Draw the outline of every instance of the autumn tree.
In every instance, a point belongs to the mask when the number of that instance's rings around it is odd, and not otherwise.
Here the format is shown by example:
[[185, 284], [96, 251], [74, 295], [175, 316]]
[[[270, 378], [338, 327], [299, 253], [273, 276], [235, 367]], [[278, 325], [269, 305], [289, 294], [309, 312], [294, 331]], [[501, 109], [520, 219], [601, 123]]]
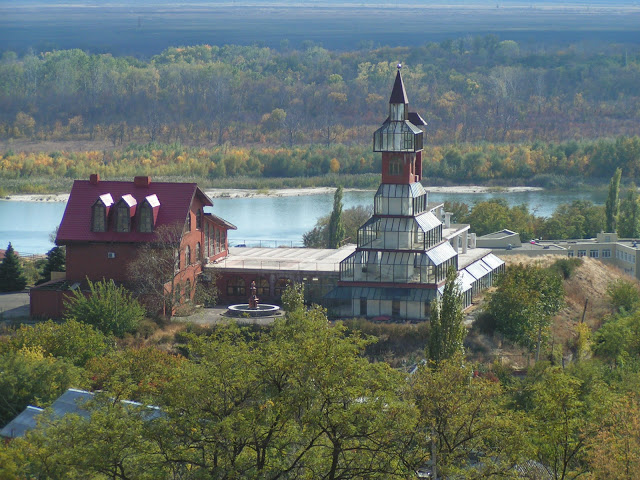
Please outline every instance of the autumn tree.
[[155, 241], [142, 244], [139, 248], [136, 257], [128, 266], [129, 275], [135, 292], [151, 313], [160, 312], [168, 316], [172, 316], [174, 304], [179, 303], [182, 294], [179, 283], [179, 275], [186, 266], [180, 263], [180, 253], [184, 229], [183, 225], [175, 224], [173, 225], [162, 225], [155, 230]]
[[606, 422], [603, 428], [593, 437], [587, 441], [588, 457], [588, 462], [592, 473], [596, 479], [624, 480], [633, 480], [640, 470], [640, 408], [637, 396], [627, 395], [617, 400], [606, 416]]
[[56, 323], [50, 320], [32, 325], [24, 325], [10, 333], [8, 340], [0, 348], [0, 352], [17, 351], [25, 348], [40, 350], [44, 355], [67, 360], [76, 366], [83, 367], [91, 358], [101, 357], [112, 348], [108, 338], [101, 332], [91, 325], [71, 319], [61, 323]]

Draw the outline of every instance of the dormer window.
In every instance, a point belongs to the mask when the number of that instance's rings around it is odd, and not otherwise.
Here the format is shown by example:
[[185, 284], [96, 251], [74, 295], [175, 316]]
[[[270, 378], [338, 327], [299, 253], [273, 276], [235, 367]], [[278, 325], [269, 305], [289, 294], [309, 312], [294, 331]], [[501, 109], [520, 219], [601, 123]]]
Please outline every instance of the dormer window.
[[139, 218], [138, 231], [144, 233], [151, 233], [153, 230], [153, 212], [151, 207], [145, 202], [141, 206], [139, 214]]
[[130, 222], [129, 207], [123, 203], [119, 203], [116, 209], [116, 232], [130, 232]]
[[106, 207], [101, 203], [96, 203], [93, 208], [92, 221], [92, 232], [106, 232]]
[[110, 194], [104, 194], [99, 197], [92, 207], [91, 231], [96, 232], [106, 232], [107, 228], [107, 221], [109, 210], [113, 202], [113, 200]]
[[133, 196], [129, 194], [123, 196], [116, 206], [115, 219], [115, 228], [116, 232], [131, 232], [131, 219], [135, 214], [137, 202]]
[[155, 194], [146, 197], [140, 207], [138, 215], [138, 231], [142, 233], [149, 233], [153, 232], [158, 211], [160, 204]]

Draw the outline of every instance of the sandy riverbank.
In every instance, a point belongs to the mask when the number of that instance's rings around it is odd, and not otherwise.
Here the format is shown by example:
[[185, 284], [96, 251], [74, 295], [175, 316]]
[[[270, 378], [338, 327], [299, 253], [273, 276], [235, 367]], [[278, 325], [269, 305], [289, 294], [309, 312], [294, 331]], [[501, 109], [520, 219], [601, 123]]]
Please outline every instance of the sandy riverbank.
[[[301, 188], [281, 189], [263, 190], [241, 189], [205, 189], [206, 194], [213, 198], [249, 198], [272, 197], [284, 197], [314, 195], [333, 193], [335, 189], [332, 187], [317, 187], [315, 188]], [[437, 193], [489, 193], [493, 192], [508, 193], [513, 193], [529, 191], [538, 191], [543, 189], [539, 187], [508, 187], [502, 188], [479, 186], [433, 186], [425, 188], [427, 191]], [[17, 194], [4, 197], [2, 200], [25, 202], [66, 202], [70, 194]], [[347, 191], [365, 191], [361, 189], [344, 189]]]

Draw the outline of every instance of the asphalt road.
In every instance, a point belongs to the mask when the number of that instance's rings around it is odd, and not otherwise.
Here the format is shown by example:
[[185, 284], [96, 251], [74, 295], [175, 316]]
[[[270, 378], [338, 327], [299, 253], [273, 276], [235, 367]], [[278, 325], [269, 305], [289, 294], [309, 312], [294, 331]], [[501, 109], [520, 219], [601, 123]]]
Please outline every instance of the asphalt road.
[[22, 292], [8, 293], [0, 293], [0, 321], [10, 319], [25, 318], [29, 316], [29, 294], [26, 290]]

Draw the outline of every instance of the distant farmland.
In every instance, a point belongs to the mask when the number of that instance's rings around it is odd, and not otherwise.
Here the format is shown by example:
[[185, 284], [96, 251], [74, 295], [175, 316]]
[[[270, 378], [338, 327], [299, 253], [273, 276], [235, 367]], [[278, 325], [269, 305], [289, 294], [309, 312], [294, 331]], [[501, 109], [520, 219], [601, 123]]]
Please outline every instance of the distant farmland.
[[30, 49], [37, 51], [78, 48], [94, 53], [109, 52], [118, 55], [151, 56], [170, 46], [205, 44], [258, 44], [280, 48], [285, 40], [291, 48], [298, 48], [307, 40], [331, 49], [354, 49], [360, 46], [415, 45], [467, 35], [494, 33], [503, 39], [511, 39], [534, 46], [552, 44], [601, 42], [640, 43], [640, 6], [622, 2], [616, 6], [567, 2], [563, 4], [532, 2], [518, 5], [512, 2], [466, 2], [449, 6], [435, 5], [424, 6], [413, 2], [392, 2], [386, 5], [368, 2], [366, 6], [353, 4], [340, 5], [327, 2], [310, 2], [289, 6], [255, 2], [251, 6], [229, 1], [225, 4], [195, 3], [180, 5], [165, 3], [125, 5], [61, 4], [37, 2], [13, 2], [0, 7], [0, 51], [9, 50], [24, 53]]

